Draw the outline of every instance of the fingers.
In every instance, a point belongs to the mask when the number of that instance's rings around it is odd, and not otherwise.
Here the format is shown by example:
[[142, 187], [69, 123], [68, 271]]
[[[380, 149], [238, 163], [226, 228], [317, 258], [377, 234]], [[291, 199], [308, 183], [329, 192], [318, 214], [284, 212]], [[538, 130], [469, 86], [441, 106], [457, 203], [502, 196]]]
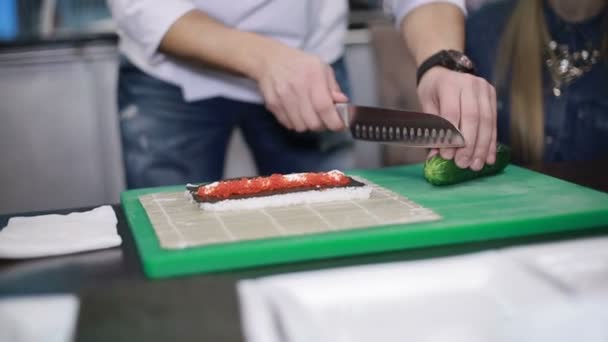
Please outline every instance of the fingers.
[[493, 127], [494, 121], [492, 111], [492, 107], [490, 101], [491, 97], [490, 92], [490, 85], [480, 79], [475, 79], [478, 84], [475, 88], [479, 89], [478, 93], [478, 127], [477, 138], [472, 158], [471, 169], [475, 171], [481, 170], [487, 160], [493, 133]]
[[[261, 87], [265, 101], [267, 109], [272, 112], [280, 123], [287, 128], [300, 132], [306, 131], [306, 125], [299, 114], [300, 109], [297, 102], [293, 101], [293, 97], [294, 97], [291, 86], [287, 83], [280, 83], [275, 80], [270, 80], [271, 85], [267, 87]], [[285, 124], [286, 121], [289, 124]]]
[[335, 107], [335, 102], [345, 102], [349, 100], [342, 92], [334, 76], [333, 70], [317, 57], [293, 50], [288, 58], [278, 58], [269, 70], [263, 73], [264, 78], [258, 82], [267, 107], [275, 116], [279, 122], [287, 128], [302, 132], [309, 130], [318, 131], [327, 129], [340, 130], [345, 127]]
[[312, 104], [314, 109], [316, 113], [322, 121], [325, 127], [331, 130], [340, 130], [344, 128], [344, 125], [336, 109], [333, 101], [328, 92], [318, 89], [312, 89]]
[[494, 164], [496, 160], [497, 138], [497, 102], [496, 91], [494, 87], [490, 85], [489, 93], [490, 91], [490, 102], [492, 110], [492, 116], [493, 120], [492, 125], [492, 135], [490, 143], [490, 146], [486, 161], [489, 164]]
[[[496, 160], [497, 140], [497, 132], [495, 128], [492, 133], [490, 145], [486, 159], [486, 163], [492, 165], [494, 164]], [[496, 124], [493, 125], [496, 126]]]
[[300, 107], [298, 96], [298, 92], [296, 88], [286, 83], [276, 87], [277, 93], [282, 104], [286, 111], [286, 115], [293, 124], [293, 129], [298, 132], [303, 132], [307, 130], [308, 126], [301, 112], [302, 105]]
[[471, 166], [478, 133], [479, 121], [479, 108], [476, 96], [477, 89], [473, 86], [467, 86], [462, 88], [460, 95], [460, 120], [461, 122], [460, 127], [466, 143], [465, 147], [457, 150], [454, 157], [456, 165], [461, 168], [467, 168]]
[[342, 91], [335, 77], [335, 74], [332, 68], [328, 65], [326, 65], [325, 70], [326, 71], [325, 76], [326, 82], [328, 82], [329, 88], [334, 102], [339, 103], [348, 102], [348, 98]]
[[439, 150], [437, 149], [430, 149], [429, 153], [427, 155], [426, 159], [428, 160], [432, 158], [438, 154], [439, 152]]
[[[314, 84], [320, 85], [311, 88], [311, 99], [313, 108], [315, 112], [322, 121], [325, 127], [331, 130], [340, 130], [344, 128], [344, 124], [337, 111], [335, 105], [336, 102], [346, 102], [348, 99], [341, 91], [335, 79], [334, 74], [330, 67], [326, 66], [326, 71], [322, 78], [320, 77], [314, 80]], [[325, 87], [321, 86], [325, 83]]]
[[[440, 98], [439, 107], [440, 115], [452, 123], [455, 127], [459, 127], [459, 122], [461, 118], [461, 93], [455, 88], [445, 85], [439, 88], [439, 100]], [[453, 159], [456, 154], [456, 149], [451, 148], [447, 149], [445, 148], [440, 150], [440, 154], [443, 159]], [[468, 142], [466, 135], [464, 139]]]
[[299, 115], [305, 123], [308, 130], [319, 131], [327, 129], [338, 130], [343, 128], [342, 120], [336, 110], [332, 93], [335, 93], [340, 100], [344, 100], [345, 96], [341, 92], [332, 72], [330, 67], [317, 59], [317, 65], [315, 65], [309, 70], [307, 78], [300, 79], [292, 90], [296, 96], [294, 97], [297, 101], [299, 106]]
[[[310, 93], [303, 97], [299, 98], [298, 104], [299, 108], [299, 114], [302, 118], [306, 125], [306, 130], [317, 131], [321, 131], [326, 129], [326, 125], [321, 119], [320, 115], [316, 114], [318, 113], [317, 109], [313, 107], [312, 97]], [[302, 89], [308, 90], [305, 84]], [[329, 100], [330, 104], [331, 106], [331, 100]]]
[[267, 83], [260, 83], [260, 90], [264, 96], [266, 108], [272, 113], [280, 124], [289, 129], [295, 129], [293, 124], [287, 115], [287, 111], [280, 100], [278, 94], [275, 92], [273, 87]]

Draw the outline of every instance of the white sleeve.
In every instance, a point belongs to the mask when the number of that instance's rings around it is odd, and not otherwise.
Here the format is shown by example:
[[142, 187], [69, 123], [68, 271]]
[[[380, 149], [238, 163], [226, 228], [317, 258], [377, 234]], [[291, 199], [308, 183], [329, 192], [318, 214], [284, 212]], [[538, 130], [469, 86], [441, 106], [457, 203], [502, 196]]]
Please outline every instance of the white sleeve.
[[145, 55], [150, 58], [155, 54], [163, 37], [175, 21], [189, 11], [196, 8], [191, 0], [108, 0], [110, 10], [120, 33], [126, 35], [141, 48]]
[[456, 6], [462, 10], [463, 14], [467, 15], [466, 8], [465, 0], [385, 0], [385, 5], [386, 9], [390, 11], [394, 16], [396, 21], [396, 25], [400, 27], [402, 21], [405, 16], [418, 7], [426, 4], [439, 2], [446, 3], [450, 3]]

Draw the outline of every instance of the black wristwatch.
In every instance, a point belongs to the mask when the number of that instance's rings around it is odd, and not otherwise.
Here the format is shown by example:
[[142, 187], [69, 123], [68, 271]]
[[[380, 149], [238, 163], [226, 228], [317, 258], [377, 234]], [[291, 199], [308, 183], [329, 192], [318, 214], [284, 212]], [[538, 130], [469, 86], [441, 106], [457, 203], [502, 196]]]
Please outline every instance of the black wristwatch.
[[417, 71], [417, 84], [419, 84], [421, 78], [428, 70], [435, 66], [441, 66], [451, 70], [466, 73], [475, 74], [475, 68], [473, 62], [462, 52], [455, 50], [441, 50], [431, 56], [421, 64]]

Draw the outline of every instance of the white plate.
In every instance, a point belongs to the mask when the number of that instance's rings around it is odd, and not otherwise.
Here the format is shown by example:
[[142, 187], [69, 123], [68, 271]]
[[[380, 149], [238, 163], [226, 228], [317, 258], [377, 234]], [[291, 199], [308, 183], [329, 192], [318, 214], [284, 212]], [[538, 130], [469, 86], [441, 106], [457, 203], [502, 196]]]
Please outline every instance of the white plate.
[[[562, 301], [563, 295], [538, 277], [528, 274], [514, 263], [499, 257], [495, 252], [415, 262], [405, 262], [283, 275], [239, 283], [246, 334], [250, 341], [385, 341], [507, 341], [512, 334], [510, 329], [521, 326], [519, 320], [523, 313], [543, 304]], [[268, 334], [272, 330], [276, 331], [276, 335]]]

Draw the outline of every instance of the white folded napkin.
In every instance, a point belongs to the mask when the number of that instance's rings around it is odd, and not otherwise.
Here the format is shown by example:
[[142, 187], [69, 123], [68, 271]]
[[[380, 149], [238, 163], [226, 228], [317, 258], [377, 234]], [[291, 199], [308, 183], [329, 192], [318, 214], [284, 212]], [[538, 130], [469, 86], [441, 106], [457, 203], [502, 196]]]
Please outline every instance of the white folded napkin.
[[65, 295], [31, 296], [14, 298], [0, 299], [0, 341], [23, 342], [68, 342], [73, 339], [79, 306], [79, 300], [75, 295]]
[[66, 215], [60, 215], [54, 214], [29, 217], [14, 217], [10, 219], [7, 226], [0, 231], [0, 258], [12, 259], [41, 257], [59, 255], [108, 248], [120, 245], [122, 241], [116, 230], [117, 218], [111, 206], [101, 206], [90, 211], [73, 213]]

